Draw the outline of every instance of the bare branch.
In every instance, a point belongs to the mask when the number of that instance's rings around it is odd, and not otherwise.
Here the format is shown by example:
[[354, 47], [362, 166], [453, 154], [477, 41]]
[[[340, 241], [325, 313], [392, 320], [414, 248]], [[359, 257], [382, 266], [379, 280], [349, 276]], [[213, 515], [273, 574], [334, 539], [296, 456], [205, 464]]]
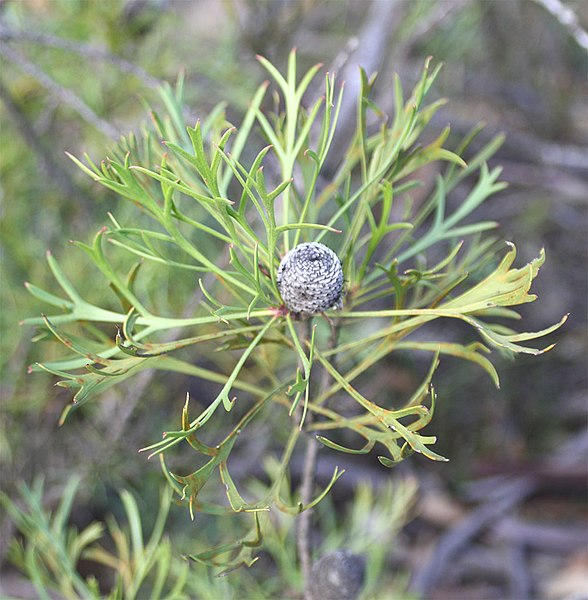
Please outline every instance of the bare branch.
[[[305, 588], [305, 600], [309, 599], [308, 592], [308, 588], [310, 580], [311, 568], [311, 564], [310, 555], [311, 551], [310, 536], [310, 527], [313, 510], [307, 510], [299, 515], [297, 526], [297, 539], [298, 555]], [[312, 499], [312, 494], [316, 476], [316, 468], [319, 446], [319, 442], [312, 437], [307, 437], [302, 477], [302, 484], [300, 490], [300, 502], [307, 505]], [[309, 424], [312, 418], [310, 411], [306, 418]]]
[[[310, 526], [313, 511], [309, 509], [300, 514], [297, 520], [296, 535], [297, 549], [304, 586], [304, 599], [309, 600], [309, 585], [311, 570], [311, 557]], [[306, 444], [300, 489], [300, 504], [308, 504], [311, 500], [316, 477], [316, 469], [319, 444], [311, 434], [306, 440]], [[308, 342], [311, 337], [312, 318], [305, 322], [305, 337]], [[306, 426], [312, 423], [314, 415], [309, 411], [306, 417]]]
[[[312, 567], [311, 562], [311, 550], [310, 529], [313, 511], [307, 510], [298, 516], [296, 535], [297, 541], [297, 550], [304, 583], [304, 594], [305, 600], [313, 600], [310, 588]], [[307, 438], [302, 473], [302, 480], [300, 488], [301, 504], [308, 504], [312, 499], [313, 488], [316, 482], [318, 453], [320, 449], [320, 443], [312, 435]], [[337, 347], [340, 322], [338, 318], [334, 323], [324, 315], [331, 327], [331, 333], [327, 348], [332, 349]], [[321, 379], [315, 392], [319, 395], [330, 386], [331, 378], [330, 373], [323, 368]], [[307, 320], [306, 338], [309, 342], [311, 335], [312, 320]], [[306, 427], [312, 424], [315, 418], [311, 410], [306, 417]]]
[[71, 90], [62, 86], [49, 76], [45, 72], [19, 52], [15, 50], [6, 44], [0, 44], [0, 53], [7, 59], [14, 63], [25, 72], [33, 77], [51, 93], [58, 98], [61, 102], [74, 110], [85, 120], [109, 138], [114, 139], [119, 136], [119, 131], [111, 124], [107, 121], [101, 118], [82, 100]]
[[51, 35], [43, 34], [27, 31], [18, 31], [0, 26], [0, 40], [11, 41], [26, 41], [35, 43], [45, 46], [63, 49], [85, 57], [91, 60], [109, 62], [118, 68], [121, 72], [131, 74], [137, 77], [143, 84], [152, 89], [156, 89], [161, 85], [161, 81], [157, 78], [152, 76], [139, 66], [131, 62], [117, 56], [103, 49], [72, 40], [66, 39]]
[[568, 6], [564, 5], [560, 0], [534, 0], [557, 19], [559, 22], [569, 33], [581, 47], [588, 50], [588, 33], [580, 24], [577, 16], [573, 10]]
[[3, 102], [12, 121], [22, 136], [30, 151], [36, 154], [39, 161], [39, 166], [48, 178], [55, 183], [55, 184], [64, 195], [68, 197], [76, 197], [80, 195], [80, 191], [76, 187], [69, 174], [58, 162], [52, 153], [47, 149], [22, 110], [17, 104], [4, 83], [0, 79], [0, 98]]
[[464, 9], [467, 5], [471, 3], [471, 0], [454, 0], [451, 2], [442, 2], [437, 4], [433, 4], [431, 12], [421, 18], [407, 41], [407, 44], [413, 46], [419, 41], [436, 29], [454, 12]]
[[349, 41], [344, 51], [338, 55], [335, 62], [337, 66], [342, 65], [341, 72], [337, 74], [338, 80], [345, 81], [346, 89], [342, 101], [337, 129], [335, 133], [331, 151], [325, 163], [325, 172], [330, 173], [336, 169], [342, 158], [345, 150], [345, 146], [342, 141], [350, 138], [356, 126], [356, 101], [360, 87], [359, 66], [363, 67], [369, 76], [380, 69], [384, 61], [389, 44], [404, 11], [405, 7], [404, 3], [394, 1], [386, 2], [380, 2], [374, 0], [371, 4], [361, 29], [357, 37]]
[[411, 586], [411, 591], [416, 594], [426, 596], [438, 582], [447, 567], [463, 548], [484, 529], [496, 522], [515, 507], [524, 501], [535, 489], [535, 484], [531, 479], [523, 477], [504, 484], [491, 495], [484, 504], [473, 510], [453, 528], [443, 536], [429, 560], [415, 573]]

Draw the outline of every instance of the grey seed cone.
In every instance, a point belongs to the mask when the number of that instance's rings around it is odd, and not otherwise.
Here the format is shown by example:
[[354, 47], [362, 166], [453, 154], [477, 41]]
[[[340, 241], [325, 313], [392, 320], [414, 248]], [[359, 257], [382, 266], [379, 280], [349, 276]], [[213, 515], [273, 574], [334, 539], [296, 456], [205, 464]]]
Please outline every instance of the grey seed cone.
[[356, 600], [364, 587], [365, 579], [365, 559], [347, 550], [338, 550], [325, 555], [313, 565], [309, 581], [309, 591], [311, 600]]
[[341, 263], [336, 254], [330, 248], [320, 243], [313, 242], [300, 244], [288, 252], [282, 260], [277, 272], [277, 285], [285, 305], [291, 312], [307, 316], [319, 313], [334, 307], [341, 308], [341, 301], [343, 289], [343, 273]]

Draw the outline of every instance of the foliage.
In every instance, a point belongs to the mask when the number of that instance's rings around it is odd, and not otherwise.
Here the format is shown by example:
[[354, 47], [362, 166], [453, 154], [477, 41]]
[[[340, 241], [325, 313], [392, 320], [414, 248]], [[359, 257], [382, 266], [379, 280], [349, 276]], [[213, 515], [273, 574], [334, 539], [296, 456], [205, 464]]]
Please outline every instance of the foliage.
[[[295, 546], [292, 519], [284, 518], [278, 513], [262, 515], [265, 551], [273, 564], [270, 572], [278, 568], [280, 577], [264, 575], [257, 578], [242, 578], [229, 584], [226, 579], [212, 578], [207, 567], [190, 562], [191, 556], [180, 557], [171, 539], [164, 533], [168, 527], [171, 494], [169, 488], [162, 491], [157, 516], [147, 539], [145, 535], [145, 518], [137, 501], [130, 492], [123, 490], [120, 497], [124, 512], [124, 522], [120, 522], [111, 514], [106, 517], [106, 528], [102, 522], [93, 522], [80, 530], [68, 524], [82, 481], [73, 476], [65, 487], [59, 504], [53, 512], [44, 510], [44, 485], [40, 478], [30, 488], [24, 484], [19, 485], [20, 501], [13, 501], [0, 492], [0, 500], [23, 536], [22, 540], [13, 539], [8, 552], [9, 559], [29, 576], [39, 598], [43, 600], [57, 593], [66, 598], [106, 598], [110, 600], [139, 598], [168, 599], [198, 598], [214, 600], [219, 597], [270, 598], [282, 593], [285, 587], [296, 589], [300, 584], [300, 573], [292, 550]], [[368, 486], [361, 485], [355, 490], [354, 503], [345, 518], [337, 519], [333, 507], [325, 505], [320, 518], [330, 521], [329, 535], [321, 546], [322, 552], [342, 545], [367, 554], [369, 561], [366, 593], [375, 593], [392, 585], [401, 592], [405, 583], [398, 577], [390, 583], [385, 576], [385, 544], [374, 544], [379, 540], [389, 540], [404, 523], [417, 488], [413, 480], [406, 480], [392, 486], [389, 482], [376, 496]], [[106, 569], [113, 577], [106, 577], [101, 570]], [[85, 575], [81, 575], [79, 567], [82, 562]], [[256, 488], [263, 489], [263, 484], [257, 481]]]
[[[123, 139], [110, 157], [97, 166], [87, 154], [84, 161], [71, 157], [85, 173], [135, 206], [142, 216], [122, 221], [113, 214], [91, 243], [76, 242], [115, 294], [118, 305], [101, 306], [82, 296], [83, 280], [72, 282], [51, 253], [47, 264], [66, 296], [58, 296], [27, 283], [30, 293], [61, 312], [26, 320], [61, 342], [69, 352], [64, 358], [36, 363], [32, 368], [58, 375], [61, 386], [75, 390], [74, 402], [65, 409], [63, 418], [110, 387], [146, 369], [187, 374], [221, 386], [212, 400], [200, 397], [197, 417], [189, 416], [194, 403], [188, 395], [176, 430], [166, 431], [163, 438], [143, 449], [158, 458], [177, 499], [186, 503], [193, 518], [198, 511], [212, 514], [251, 513], [252, 531], [240, 539], [190, 556], [195, 561], [228, 569], [255, 562], [257, 546], [262, 542], [261, 514], [273, 508], [293, 516], [318, 504], [343, 473], [336, 468], [328, 485], [309, 503], [301, 502], [290, 487], [289, 466], [302, 433], [311, 430], [328, 449], [351, 453], [368, 453], [378, 445], [380, 463], [390, 468], [415, 451], [433, 460], [447, 460], [431, 448], [437, 438], [421, 432], [431, 421], [437, 399], [432, 380], [441, 355], [455, 356], [479, 365], [498, 386], [498, 374], [487, 356], [491, 352], [539, 354], [546, 351], [521, 344], [551, 333], [565, 321], [535, 333], [519, 333], [502, 323], [520, 317], [513, 307], [535, 300], [529, 289], [544, 260], [544, 253], [522, 268], [512, 268], [517, 253], [511, 243], [498, 265], [488, 268], [493, 249], [481, 235], [496, 223], [471, 219], [476, 207], [503, 188], [499, 168], [488, 169], [487, 162], [502, 141], [495, 138], [465, 164], [461, 156], [480, 130], [473, 130], [453, 152], [444, 147], [450, 129], [424, 145], [423, 131], [443, 101], [425, 102], [440, 68], [431, 69], [429, 60], [408, 99], [397, 77], [394, 87], [395, 113], [390, 121], [370, 96], [375, 81], [363, 73], [357, 112], [357, 130], [334, 177], [326, 184], [321, 172], [332, 143], [343, 91], [327, 73], [322, 97], [309, 104], [305, 96], [321, 65], [298, 77], [295, 52], [291, 52], [285, 77], [263, 57], [259, 59], [276, 84], [274, 111], [264, 108], [268, 84], [259, 87], [238, 130], [228, 122], [222, 105], [192, 127], [185, 128], [182, 113], [183, 80], [161, 90], [166, 115], [152, 112], [153, 127]], [[298, 322], [284, 309], [275, 282], [280, 256], [302, 241], [323, 241], [341, 257], [348, 288], [343, 309], [310, 322]], [[431, 353], [430, 368], [414, 393], [402, 402], [367, 397], [374, 391], [359, 391], [356, 380], [398, 349]], [[260, 422], [268, 422], [272, 437], [264, 451], [283, 450], [268, 473], [271, 483], [254, 501], [244, 499], [227, 464], [243, 432]], [[482, 338], [467, 344], [408, 336], [437, 319], [460, 320]], [[411, 191], [420, 186], [419, 168], [441, 161], [448, 165], [424, 203], [413, 202]], [[168, 466], [179, 446], [192, 448], [196, 465], [181, 472]], [[198, 281], [202, 300], [192, 314], [183, 314], [179, 306], [191, 306], [191, 283]], [[447, 195], [462, 185], [469, 185], [467, 196], [456, 208], [448, 208]], [[203, 488], [217, 471], [227, 498]], [[120, 253], [130, 259], [127, 274], [120, 270]], [[346, 395], [356, 403], [350, 412], [339, 400]], [[209, 443], [202, 441], [203, 431], [215, 431]], [[255, 124], [268, 144], [258, 142]], [[358, 448], [349, 437], [363, 440]], [[322, 371], [324, 386], [314, 374]]]
[[[0, 500], [24, 537], [23, 541], [13, 540], [9, 549], [9, 559], [28, 575], [40, 599], [52, 598], [51, 592], [58, 592], [63, 598], [107, 598], [112, 600], [140, 598], [167, 599], [186, 599], [192, 597], [191, 591], [195, 591], [200, 598], [213, 599], [224, 587], [217, 581], [212, 581], [206, 573], [189, 570], [189, 564], [174, 552], [169, 538], [164, 533], [171, 504], [171, 495], [169, 489], [162, 491], [158, 513], [148, 540], [144, 535], [144, 519], [135, 498], [126, 490], [121, 491], [121, 500], [124, 507], [125, 524], [121, 526], [113, 515], [107, 515], [106, 530], [101, 522], [93, 522], [80, 531], [67, 525], [80, 483], [76, 476], [67, 483], [57, 510], [49, 513], [43, 510], [43, 483], [39, 478], [30, 489], [23, 483], [19, 490], [23, 507], [2, 494]], [[108, 591], [104, 590], [104, 568], [113, 574]], [[79, 566], [83, 560], [85, 566], [86, 576], [81, 576]], [[228, 587], [226, 597], [231, 597]]]
[[126, 491], [121, 492], [121, 499], [124, 506], [129, 530], [123, 530], [112, 516], [108, 522], [108, 531], [114, 543], [115, 554], [96, 544], [104, 535], [103, 524], [94, 522], [81, 531], [67, 525], [77, 489], [80, 483], [79, 479], [72, 478], [64, 490], [61, 501], [56, 511], [48, 516], [42, 509], [43, 484], [39, 479], [30, 490], [24, 483], [20, 487], [20, 493], [26, 507], [21, 509], [3, 494], [0, 498], [16, 524], [27, 540], [26, 546], [14, 541], [11, 550], [11, 560], [31, 576], [31, 580], [40, 598], [49, 598], [48, 589], [55, 588], [66, 598], [102, 598], [96, 577], [83, 578], [78, 572], [77, 565], [80, 559], [86, 559], [106, 566], [115, 572], [115, 582], [108, 598], [122, 598], [129, 599], [145, 597], [144, 584], [148, 582], [149, 598], [179, 598], [188, 596], [180, 594], [186, 583], [188, 571], [187, 564], [180, 564], [179, 568], [171, 562], [172, 551], [169, 539], [164, 537], [163, 532], [171, 502], [171, 496], [167, 491], [161, 495], [159, 512], [149, 540], [144, 542], [140, 512], [132, 495]]

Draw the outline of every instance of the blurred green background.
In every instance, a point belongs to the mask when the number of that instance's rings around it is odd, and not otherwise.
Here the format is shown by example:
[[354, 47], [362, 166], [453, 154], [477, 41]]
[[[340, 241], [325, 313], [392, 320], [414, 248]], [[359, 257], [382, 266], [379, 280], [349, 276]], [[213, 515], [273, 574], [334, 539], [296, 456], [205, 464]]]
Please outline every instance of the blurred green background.
[[[108, 294], [96, 279], [87, 276], [83, 253], [67, 246], [70, 239], [86, 241], [107, 221], [107, 213], [125, 211], [110, 192], [91, 183], [65, 155], [87, 153], [97, 162], [107, 155], [113, 136], [137, 130], [147, 117], [142, 98], [158, 106], [157, 82], [174, 82], [181, 69], [186, 71], [186, 113], [189, 123], [206, 114], [220, 101], [228, 102], [229, 115], [236, 123], [264, 75], [254, 56], [261, 53], [282, 68], [291, 47], [297, 47], [301, 71], [318, 61], [347, 80], [351, 100], [359, 64], [379, 73], [376, 96], [382, 107], [392, 110], [391, 74], [398, 72], [408, 87], [416, 79], [426, 55], [445, 63], [434, 93], [450, 100], [436, 116], [430, 136], [450, 123], [457, 139], [481, 119], [487, 123], [485, 139], [502, 130], [509, 136], [493, 162], [502, 165], [509, 188], [482, 207], [483, 217], [501, 222], [500, 237], [516, 242], [521, 265], [546, 247], [547, 259], [534, 289], [540, 300], [524, 310], [527, 330], [542, 329], [570, 311], [570, 320], [552, 339], [559, 344], [546, 356], [498, 362], [503, 386], [498, 392], [478, 372], [456, 362], [443, 365], [435, 382], [440, 399], [435, 428], [441, 453], [452, 458], [450, 464], [429, 464], [415, 456], [400, 474], [415, 476], [421, 485], [420, 499], [395, 551], [387, 559], [392, 570], [419, 575], [418, 562], [455, 524], [443, 510], [462, 516], [481, 499], [469, 488], [489, 477], [535, 476], [540, 484], [524, 509], [532, 520], [554, 527], [585, 526], [587, 435], [586, 364], [588, 151], [587, 39], [588, 5], [582, 0], [552, 3], [529, 0], [193, 0], [4, 0], [0, 5], [1, 68], [0, 73], [0, 203], [2, 267], [0, 293], [0, 391], [2, 398], [0, 437], [2, 489], [12, 496], [17, 482], [44, 475], [49, 504], [55, 501], [70, 474], [79, 473], [85, 481], [73, 516], [82, 524], [121, 508], [115, 490], [126, 486], [144, 497], [145, 512], [154, 511], [161, 474], [135, 451], [157, 436], [182, 403], [188, 380], [159, 381], [144, 373], [131, 386], [109, 392], [103, 400], [76, 413], [61, 429], [56, 423], [69, 395], [49, 375], [27, 375], [27, 368], [42, 352], [30, 341], [35, 331], [18, 326], [20, 320], [45, 310], [23, 287], [25, 280], [56, 293], [44, 256], [49, 248], [88, 298]], [[585, 566], [588, 559], [574, 544], [558, 552], [537, 548], [527, 559], [529, 598], [565, 598], [565, 582], [557, 586], [559, 572], [575, 577], [575, 565]], [[458, 569], [416, 590], [431, 598], [499, 598], [509, 586], [477, 565], [465, 578]], [[399, 391], [414, 384], [414, 365], [407, 359], [392, 362], [376, 383]], [[350, 485], [367, 477], [376, 487], [392, 476], [374, 460], [357, 466]], [[0, 532], [3, 558], [15, 527], [3, 513]], [[26, 584], [5, 564], [15, 596], [28, 598]], [[574, 10], [576, 22], [561, 24], [567, 8]], [[344, 107], [343, 120], [354, 118], [352, 106]], [[339, 457], [322, 456], [329, 465]]]

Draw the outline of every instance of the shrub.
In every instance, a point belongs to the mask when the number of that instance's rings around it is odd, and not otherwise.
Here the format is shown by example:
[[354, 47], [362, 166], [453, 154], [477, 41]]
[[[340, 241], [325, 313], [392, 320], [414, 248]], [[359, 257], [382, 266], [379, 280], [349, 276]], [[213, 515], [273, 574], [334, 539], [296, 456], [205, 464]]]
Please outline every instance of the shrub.
[[[520, 317], [513, 307], [535, 300], [529, 289], [545, 258], [543, 251], [531, 263], [515, 269], [516, 248], [509, 242], [496, 264], [497, 240], [486, 235], [497, 223], [473, 219], [475, 209], [506, 186], [499, 181], [500, 169], [486, 166], [502, 140], [498, 136], [465, 162], [462, 158], [479, 132], [477, 127], [452, 151], [444, 147], [450, 128], [426, 144], [424, 130], [443, 101], [426, 102], [439, 69], [427, 64], [408, 99], [397, 77], [394, 88], [395, 114], [390, 120], [369, 96], [375, 81], [362, 72], [356, 130], [335, 173], [323, 172], [337, 124], [343, 91], [327, 73], [321, 99], [305, 104], [320, 64], [297, 78], [296, 55], [291, 52], [285, 77], [263, 57], [259, 59], [274, 81], [274, 109], [267, 109], [267, 82], [258, 89], [239, 128], [229, 124], [223, 105], [192, 127], [185, 127], [182, 112], [182, 83], [161, 89], [166, 114], [152, 113], [153, 125], [125, 138], [101, 165], [71, 157], [88, 175], [137, 207], [136, 220], [121, 223], [114, 214], [90, 244], [76, 242], [115, 294], [118, 305], [98, 306], [82, 295], [83, 281], [71, 282], [51, 253], [47, 262], [66, 297], [58, 297], [27, 283], [30, 293], [62, 312], [25, 321], [43, 327], [68, 349], [63, 359], [36, 363], [32, 368], [60, 376], [59, 385], [75, 390], [74, 402], [66, 407], [62, 419], [106, 390], [146, 369], [185, 374], [220, 386], [212, 398], [187, 396], [175, 430], [171, 422], [162, 439], [142, 449], [158, 459], [176, 500], [187, 505], [193, 518], [198, 511], [213, 514], [250, 513], [253, 530], [241, 539], [190, 555], [190, 559], [227, 570], [254, 563], [270, 508], [295, 516], [317, 506], [344, 472], [336, 468], [328, 485], [314, 496], [315, 439], [332, 451], [366, 455], [377, 447], [380, 464], [390, 468], [415, 452], [435, 461], [447, 460], [433, 449], [436, 437], [422, 430], [431, 423], [437, 398], [432, 380], [442, 354], [473, 362], [499, 386], [498, 374], [488, 356], [491, 352], [539, 354], [550, 348], [538, 349], [521, 344], [551, 333], [565, 321], [535, 333], [518, 333], [503, 323]], [[415, 393], [401, 400], [384, 391], [361, 391], [363, 374], [372, 372], [393, 353], [402, 351], [430, 353], [430, 365]], [[255, 499], [246, 499], [229, 467], [234, 447], [247, 436], [262, 436], [260, 453], [267, 478]], [[464, 321], [480, 339], [463, 343], [427, 337], [426, 325], [440, 319]], [[432, 163], [446, 164], [422, 202], [412, 199], [413, 190], [424, 187], [419, 170]], [[288, 467], [306, 437], [304, 471], [299, 492], [293, 491]], [[301, 515], [297, 542], [303, 573], [309, 575], [308, 518]], [[192, 449], [192, 468], [169, 466], [181, 447]], [[468, 190], [463, 200], [452, 209], [446, 197], [459, 186]], [[218, 472], [220, 488], [203, 487]], [[304, 257], [292, 268], [291, 256]], [[129, 260], [127, 273], [119, 266]]]

